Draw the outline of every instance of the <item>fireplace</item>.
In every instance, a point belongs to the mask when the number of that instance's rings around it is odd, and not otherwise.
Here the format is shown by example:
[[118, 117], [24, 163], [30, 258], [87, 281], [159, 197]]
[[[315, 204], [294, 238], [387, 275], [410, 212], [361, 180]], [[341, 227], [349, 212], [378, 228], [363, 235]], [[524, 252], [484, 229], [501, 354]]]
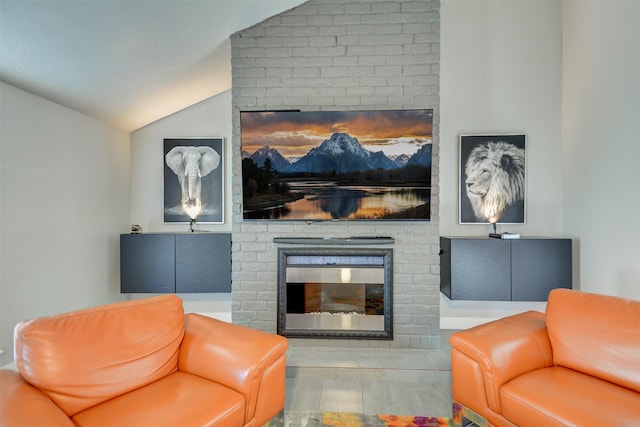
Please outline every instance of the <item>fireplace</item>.
[[307, 338], [344, 338], [393, 339], [392, 326], [392, 249], [334, 248], [279, 248], [278, 256], [278, 333], [286, 337]]

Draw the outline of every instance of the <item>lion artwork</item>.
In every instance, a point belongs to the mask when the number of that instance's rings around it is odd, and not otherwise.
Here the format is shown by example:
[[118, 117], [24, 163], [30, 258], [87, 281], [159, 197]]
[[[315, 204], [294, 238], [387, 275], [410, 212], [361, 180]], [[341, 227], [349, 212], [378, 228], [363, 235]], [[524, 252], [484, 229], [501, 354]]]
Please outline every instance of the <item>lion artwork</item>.
[[524, 218], [525, 170], [525, 156], [524, 149], [503, 141], [487, 142], [473, 148], [466, 162], [465, 167], [466, 178], [465, 182], [466, 192], [475, 216], [478, 221], [485, 222], [522, 222]]

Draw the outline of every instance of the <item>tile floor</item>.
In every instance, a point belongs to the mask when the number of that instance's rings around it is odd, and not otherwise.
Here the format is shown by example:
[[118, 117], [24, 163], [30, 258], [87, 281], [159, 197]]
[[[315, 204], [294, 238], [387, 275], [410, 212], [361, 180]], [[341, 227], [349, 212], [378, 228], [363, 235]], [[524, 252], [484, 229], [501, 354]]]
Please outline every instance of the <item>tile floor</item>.
[[419, 415], [445, 417], [451, 416], [451, 368], [448, 338], [449, 331], [443, 331], [442, 350], [364, 349], [353, 348], [305, 347], [290, 345], [287, 356], [287, 391], [285, 411], [332, 411], [377, 414]]

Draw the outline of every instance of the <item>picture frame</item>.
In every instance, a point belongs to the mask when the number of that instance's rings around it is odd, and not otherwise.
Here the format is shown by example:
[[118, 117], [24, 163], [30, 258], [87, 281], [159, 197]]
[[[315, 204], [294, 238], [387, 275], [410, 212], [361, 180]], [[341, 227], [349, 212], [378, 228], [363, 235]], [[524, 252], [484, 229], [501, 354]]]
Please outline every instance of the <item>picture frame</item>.
[[207, 137], [205, 138], [165, 138], [163, 142], [164, 186], [164, 206], [163, 217], [165, 223], [189, 223], [194, 215], [196, 223], [224, 223], [224, 171], [225, 167], [224, 144], [224, 137]]
[[304, 111], [296, 110], [240, 111], [242, 163], [243, 220], [332, 221], [371, 221], [394, 220], [431, 221], [431, 184], [433, 121], [433, 109], [409, 109], [405, 110], [372, 110]]
[[459, 224], [499, 223], [504, 224], [525, 224], [526, 216], [526, 134], [461, 134], [459, 140]]

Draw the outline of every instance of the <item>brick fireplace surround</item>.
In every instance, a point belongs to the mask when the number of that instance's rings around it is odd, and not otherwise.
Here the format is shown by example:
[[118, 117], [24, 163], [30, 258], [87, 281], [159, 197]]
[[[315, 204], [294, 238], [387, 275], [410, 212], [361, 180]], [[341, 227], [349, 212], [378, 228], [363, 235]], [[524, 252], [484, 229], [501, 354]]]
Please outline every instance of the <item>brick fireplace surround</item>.
[[[277, 326], [277, 245], [273, 241], [273, 237], [339, 237], [363, 235], [381, 235], [394, 237], [393, 252], [393, 340], [291, 338], [291, 346], [333, 346], [371, 348], [440, 349], [439, 310], [439, 196], [439, 88], [440, 28], [439, 1], [333, 0], [310, 0], [302, 5], [235, 34], [231, 38], [232, 55], [233, 149], [232, 316], [234, 322], [274, 332]], [[308, 224], [302, 221], [242, 221], [242, 208], [240, 111], [278, 109], [335, 110], [414, 109], [431, 107], [434, 111], [433, 127], [431, 221], [393, 221], [323, 222]]]

